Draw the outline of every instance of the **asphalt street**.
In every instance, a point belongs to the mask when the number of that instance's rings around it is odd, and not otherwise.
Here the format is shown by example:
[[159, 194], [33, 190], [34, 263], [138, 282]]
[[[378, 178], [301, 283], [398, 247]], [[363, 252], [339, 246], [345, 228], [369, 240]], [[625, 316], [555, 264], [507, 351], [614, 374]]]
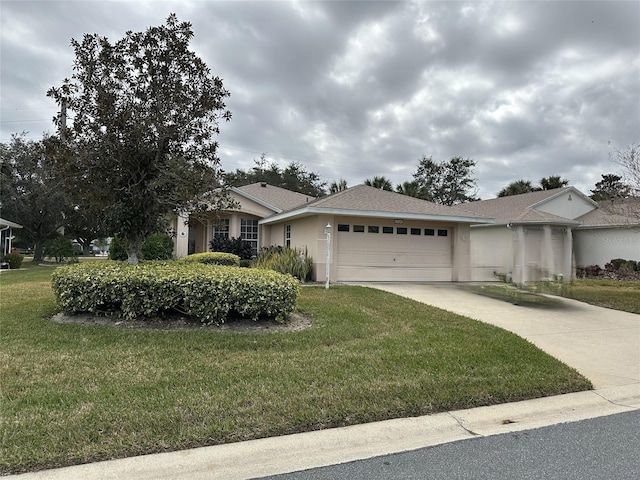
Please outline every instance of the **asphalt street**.
[[331, 480], [342, 479], [365, 480], [425, 480], [438, 479], [477, 480], [560, 479], [564, 480], [635, 479], [640, 478], [640, 411], [633, 411], [598, 418], [493, 436], [464, 440], [406, 452], [292, 473], [260, 478], [264, 480]]

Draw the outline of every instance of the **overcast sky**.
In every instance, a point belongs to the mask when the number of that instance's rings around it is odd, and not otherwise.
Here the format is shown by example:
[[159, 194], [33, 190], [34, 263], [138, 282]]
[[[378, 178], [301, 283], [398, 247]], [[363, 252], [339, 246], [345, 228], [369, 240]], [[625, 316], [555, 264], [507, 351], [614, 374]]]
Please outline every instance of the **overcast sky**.
[[81, 39], [83, 33], [98, 33], [115, 42], [128, 30], [139, 31], [163, 23], [171, 12], [192, 23], [195, 36], [191, 45], [232, 94], [227, 103], [234, 119], [221, 127], [219, 155], [226, 170], [249, 169], [262, 152], [283, 166], [295, 160], [330, 183], [344, 177], [350, 187], [376, 175], [385, 175], [395, 184], [410, 180], [422, 155], [441, 162], [458, 155], [475, 160], [480, 197], [491, 198], [509, 182], [523, 178], [537, 183], [543, 176], [560, 175], [587, 194], [603, 173], [620, 173], [619, 167], [610, 161], [611, 143], [621, 148], [640, 140], [640, 1], [435, 2], [303, 1], [119, 1], [1, 0], [1, 141], [8, 142], [12, 133], [29, 131], [29, 138], [40, 139], [43, 132], [52, 132], [56, 104], [44, 94], [72, 74], [71, 38]]

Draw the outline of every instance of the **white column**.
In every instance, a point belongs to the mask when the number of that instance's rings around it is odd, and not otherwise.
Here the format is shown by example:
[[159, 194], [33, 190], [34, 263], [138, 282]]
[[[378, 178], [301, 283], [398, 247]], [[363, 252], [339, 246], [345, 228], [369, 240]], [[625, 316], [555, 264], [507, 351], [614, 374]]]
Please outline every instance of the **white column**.
[[573, 255], [573, 246], [572, 231], [570, 227], [565, 228], [564, 242], [563, 263], [563, 276], [565, 281], [569, 281], [573, 279], [572, 261]]
[[542, 279], [547, 279], [551, 280], [556, 273], [559, 273], [554, 271], [554, 258], [552, 240], [552, 230], [550, 225], [543, 225], [543, 238], [542, 253], [541, 257], [542, 261], [542, 265], [544, 269], [545, 274]]
[[517, 284], [525, 283], [527, 279], [526, 270], [526, 237], [525, 235], [524, 226], [519, 225], [515, 227], [516, 235], [516, 243], [514, 251], [514, 264], [513, 281]]
[[175, 227], [176, 231], [175, 244], [175, 248], [174, 252], [175, 256], [179, 258], [188, 255], [188, 227], [185, 223], [188, 219], [188, 217], [178, 215], [176, 221]]

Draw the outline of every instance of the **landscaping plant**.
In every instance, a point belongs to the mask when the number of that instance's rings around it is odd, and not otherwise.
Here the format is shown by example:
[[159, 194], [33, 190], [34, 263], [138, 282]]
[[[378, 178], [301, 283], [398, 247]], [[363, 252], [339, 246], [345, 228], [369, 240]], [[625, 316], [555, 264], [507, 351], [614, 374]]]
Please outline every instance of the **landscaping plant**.
[[60, 309], [70, 314], [86, 312], [97, 314], [110, 314], [129, 319], [148, 317], [177, 312], [194, 317], [205, 323], [223, 323], [230, 314], [236, 314], [256, 320], [260, 317], [274, 318], [282, 322], [295, 307], [298, 290], [298, 281], [293, 277], [270, 271], [211, 265], [188, 262], [146, 262], [135, 265], [119, 262], [104, 261], [98, 263], [80, 264], [58, 269], [53, 273], [52, 282], [53, 291]]
[[252, 263], [255, 268], [268, 269], [274, 270], [281, 273], [286, 273], [298, 278], [302, 283], [312, 279], [313, 261], [306, 249], [302, 250], [285, 247], [274, 246], [261, 249], [258, 256]]

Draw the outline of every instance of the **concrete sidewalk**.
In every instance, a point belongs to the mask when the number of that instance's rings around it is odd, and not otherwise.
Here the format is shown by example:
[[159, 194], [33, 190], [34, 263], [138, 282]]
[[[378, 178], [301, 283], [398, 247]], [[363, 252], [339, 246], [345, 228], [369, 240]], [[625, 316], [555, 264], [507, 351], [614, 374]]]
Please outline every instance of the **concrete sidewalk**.
[[256, 478], [363, 459], [477, 437], [513, 432], [640, 409], [640, 383], [619, 387], [615, 387], [498, 405], [463, 410], [413, 418], [406, 418], [353, 426], [167, 453], [141, 456], [5, 477], [9, 479], [32, 480], [158, 480], [162, 479], [181, 480], [208, 480], [215, 479], [236, 480]]
[[386, 283], [359, 283], [363, 285], [387, 291], [497, 326], [514, 333], [530, 341], [541, 349], [572, 367], [591, 380], [595, 388], [626, 385], [640, 383], [640, 315], [603, 308], [564, 298], [556, 297], [560, 305], [556, 307], [532, 307], [520, 306], [480, 295], [464, 289], [464, 284]]
[[408, 418], [181, 451], [135, 457], [5, 477], [24, 480], [114, 480], [118, 479], [151, 480], [250, 479], [341, 463], [477, 437], [513, 432], [640, 409], [640, 316], [592, 306], [564, 299], [560, 308], [527, 308], [477, 295], [451, 284], [411, 284], [375, 283], [368, 286], [388, 291], [495, 325], [520, 335], [579, 371], [594, 383], [596, 390], [413, 418]]

